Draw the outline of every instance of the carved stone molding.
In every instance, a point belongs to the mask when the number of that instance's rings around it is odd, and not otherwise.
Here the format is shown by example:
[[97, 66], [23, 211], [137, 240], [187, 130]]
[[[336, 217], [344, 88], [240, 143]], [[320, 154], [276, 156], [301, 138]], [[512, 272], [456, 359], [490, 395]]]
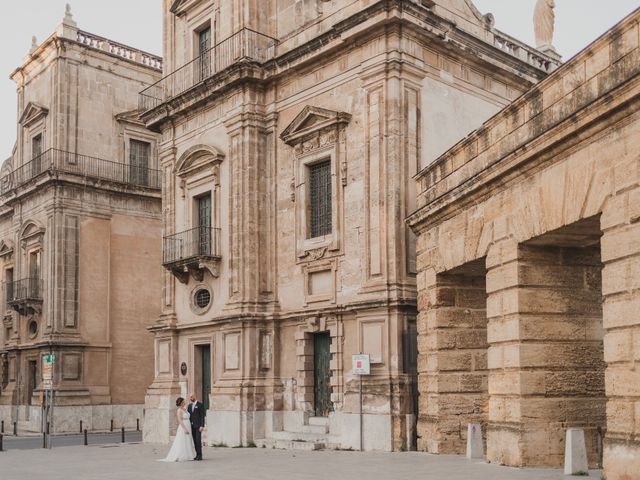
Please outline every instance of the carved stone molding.
[[307, 260], [313, 261], [322, 259], [325, 255], [327, 251], [327, 247], [326, 246], [324, 247], [308, 250], [305, 252], [304, 257]]

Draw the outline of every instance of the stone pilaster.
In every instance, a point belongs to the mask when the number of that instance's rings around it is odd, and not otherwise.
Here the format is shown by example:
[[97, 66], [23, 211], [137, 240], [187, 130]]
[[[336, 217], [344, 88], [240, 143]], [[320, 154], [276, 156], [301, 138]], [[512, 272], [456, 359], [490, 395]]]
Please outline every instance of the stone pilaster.
[[559, 247], [553, 244], [519, 245], [514, 241], [507, 240], [490, 247], [487, 263], [487, 290], [489, 392], [490, 397], [487, 457], [492, 462], [515, 466], [561, 466], [563, 462], [565, 428], [578, 427], [585, 429], [590, 461], [594, 467], [598, 459], [598, 431], [604, 427], [604, 367], [602, 347], [600, 263], [598, 247]]
[[[604, 232], [601, 242], [604, 267], [602, 276], [603, 294], [604, 357], [606, 362], [607, 426], [604, 453], [604, 466], [607, 480], [620, 480], [632, 478], [640, 471], [640, 371], [638, 367], [640, 360], [640, 225], [640, 188], [618, 194], [617, 201], [611, 201], [603, 213], [601, 220]], [[629, 172], [621, 167], [620, 172]]]
[[419, 443], [418, 448], [432, 453], [461, 454], [465, 452], [467, 423], [485, 423], [488, 400], [487, 391], [486, 348], [487, 328], [484, 265], [479, 263], [478, 267], [437, 274], [431, 268], [420, 276], [421, 289], [418, 325], [419, 338], [418, 345], [419, 353], [418, 368], [420, 391], [420, 415], [418, 425]]

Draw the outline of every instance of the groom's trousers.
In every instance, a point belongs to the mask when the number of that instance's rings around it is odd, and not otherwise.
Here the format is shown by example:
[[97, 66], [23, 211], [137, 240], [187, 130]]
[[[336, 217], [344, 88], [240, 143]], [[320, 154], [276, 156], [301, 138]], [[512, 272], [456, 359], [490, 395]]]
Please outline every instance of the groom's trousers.
[[202, 459], [202, 435], [198, 427], [192, 425], [192, 435], [195, 448], [197, 457]]

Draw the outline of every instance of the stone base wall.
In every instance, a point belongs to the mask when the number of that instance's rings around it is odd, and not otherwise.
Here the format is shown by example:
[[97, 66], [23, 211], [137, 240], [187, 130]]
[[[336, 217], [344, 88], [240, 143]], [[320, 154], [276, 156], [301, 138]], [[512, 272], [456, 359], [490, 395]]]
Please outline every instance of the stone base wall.
[[[111, 419], [115, 430], [125, 427], [126, 431], [135, 430], [138, 425], [142, 430], [144, 426], [144, 405], [137, 405], [111, 405], [89, 406], [55, 406], [53, 412], [54, 423], [53, 428], [56, 433], [80, 433], [80, 421], [82, 421], [82, 428], [91, 431], [109, 431], [111, 427]], [[42, 419], [43, 411], [41, 406], [0, 406], [0, 420], [5, 421], [5, 432], [12, 432], [13, 422], [18, 422], [19, 431], [36, 432], [42, 432]]]

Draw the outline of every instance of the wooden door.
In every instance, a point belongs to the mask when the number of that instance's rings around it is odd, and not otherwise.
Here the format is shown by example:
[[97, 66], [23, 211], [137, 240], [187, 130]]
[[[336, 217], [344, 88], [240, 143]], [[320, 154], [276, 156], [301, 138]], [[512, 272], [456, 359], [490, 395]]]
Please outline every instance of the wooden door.
[[328, 332], [314, 334], [314, 397], [315, 415], [324, 417], [329, 415], [332, 410], [330, 378], [331, 378], [330, 364], [331, 354], [330, 352], [331, 338]]
[[37, 361], [28, 361], [28, 375], [27, 404], [30, 405], [32, 404], [32, 396], [37, 384]]
[[201, 357], [202, 371], [202, 382], [201, 380], [202, 387], [201, 398], [205, 409], [209, 410], [209, 395], [211, 391], [211, 351], [210, 346], [201, 346], [201, 351], [202, 359]]

